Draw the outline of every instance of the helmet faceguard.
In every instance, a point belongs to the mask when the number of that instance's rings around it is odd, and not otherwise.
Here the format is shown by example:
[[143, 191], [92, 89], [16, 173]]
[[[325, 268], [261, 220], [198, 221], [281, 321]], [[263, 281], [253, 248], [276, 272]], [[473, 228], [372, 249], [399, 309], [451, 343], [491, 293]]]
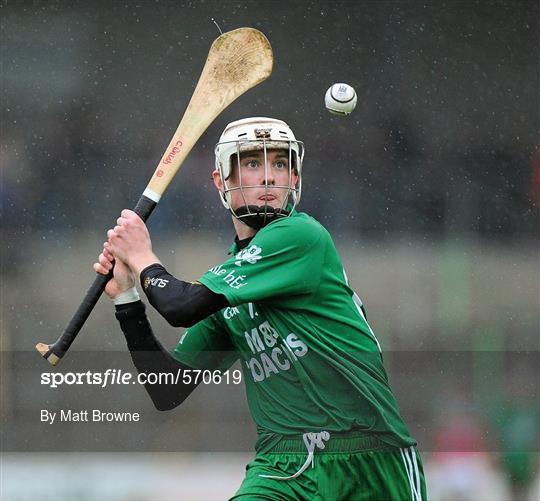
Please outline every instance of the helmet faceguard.
[[[223, 204], [235, 218], [243, 222], [252, 228], [259, 229], [275, 219], [289, 216], [297, 205], [301, 196], [301, 186], [302, 164], [304, 153], [304, 147], [302, 142], [296, 140], [292, 131], [286, 123], [275, 119], [259, 117], [252, 117], [233, 122], [227, 125], [215, 148], [216, 169], [220, 174], [224, 190], [219, 196]], [[273, 190], [282, 189], [288, 191], [281, 206], [276, 208], [266, 204], [260, 206], [248, 204], [246, 196], [247, 190], [261, 187], [261, 185], [247, 185], [242, 182], [242, 169], [238, 168], [238, 186], [233, 186], [230, 181], [235, 163], [238, 167], [243, 153], [262, 150], [264, 157], [264, 165], [265, 173], [264, 186], [267, 192], [270, 186]], [[269, 150], [283, 150], [287, 152], [289, 173], [287, 185], [268, 185], [268, 171], [267, 154]], [[232, 207], [232, 199], [231, 195], [235, 190], [241, 193], [244, 204], [239, 207]], [[293, 184], [293, 174], [297, 175], [297, 181]]]

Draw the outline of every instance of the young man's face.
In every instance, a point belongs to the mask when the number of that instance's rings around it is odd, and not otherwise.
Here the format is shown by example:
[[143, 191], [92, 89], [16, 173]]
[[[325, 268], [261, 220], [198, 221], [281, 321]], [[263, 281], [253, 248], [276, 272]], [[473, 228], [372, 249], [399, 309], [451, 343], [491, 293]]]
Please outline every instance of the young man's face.
[[[232, 157], [232, 173], [228, 182], [229, 188], [238, 188], [242, 186], [242, 190], [238, 189], [230, 191], [232, 209], [236, 210], [246, 205], [262, 206], [267, 205], [276, 208], [285, 208], [289, 191], [289, 187], [294, 188], [297, 182], [298, 178], [293, 169], [289, 169], [289, 154], [287, 149], [268, 149], [266, 153], [266, 170], [264, 151], [240, 152], [240, 165], [239, 167], [237, 154]], [[218, 189], [223, 190], [223, 186], [219, 177], [215, 178]], [[267, 180], [265, 185], [265, 175]]]

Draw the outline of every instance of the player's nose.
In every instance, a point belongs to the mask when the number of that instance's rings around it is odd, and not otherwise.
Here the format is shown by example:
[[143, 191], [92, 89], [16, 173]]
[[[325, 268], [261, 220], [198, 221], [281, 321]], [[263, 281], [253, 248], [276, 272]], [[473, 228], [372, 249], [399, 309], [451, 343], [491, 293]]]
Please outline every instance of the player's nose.
[[273, 170], [271, 163], [267, 160], [264, 171], [262, 174], [261, 184], [265, 184], [264, 183], [266, 179], [267, 184], [272, 185], [276, 184], [275, 183], [275, 178]]

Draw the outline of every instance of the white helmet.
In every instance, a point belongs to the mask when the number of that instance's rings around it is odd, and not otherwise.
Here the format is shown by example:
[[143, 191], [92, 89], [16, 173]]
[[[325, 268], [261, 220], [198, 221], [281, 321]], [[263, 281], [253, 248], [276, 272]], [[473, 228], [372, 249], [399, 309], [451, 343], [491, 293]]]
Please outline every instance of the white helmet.
[[[280, 217], [287, 217], [297, 205], [301, 196], [301, 181], [304, 146], [302, 142], [297, 141], [291, 129], [285, 122], [276, 119], [261, 117], [251, 117], [229, 123], [223, 132], [215, 148], [215, 168], [220, 174], [224, 187], [224, 191], [220, 197], [223, 204], [236, 218], [257, 229]], [[245, 201], [244, 189], [251, 186], [243, 186], [240, 178], [240, 186], [231, 188], [228, 182], [232, 172], [232, 161], [233, 155], [237, 155], [237, 164], [240, 165], [240, 154], [249, 151], [263, 151], [265, 156], [268, 149], [283, 149], [288, 151], [289, 163], [289, 186], [274, 186], [274, 188], [281, 188], [289, 190], [282, 207], [277, 209], [266, 205], [261, 207], [250, 205], [235, 209], [231, 205], [231, 191], [240, 190]], [[298, 180], [295, 185], [291, 186], [292, 172], [298, 176]], [[293, 199], [291, 204], [289, 198]]]

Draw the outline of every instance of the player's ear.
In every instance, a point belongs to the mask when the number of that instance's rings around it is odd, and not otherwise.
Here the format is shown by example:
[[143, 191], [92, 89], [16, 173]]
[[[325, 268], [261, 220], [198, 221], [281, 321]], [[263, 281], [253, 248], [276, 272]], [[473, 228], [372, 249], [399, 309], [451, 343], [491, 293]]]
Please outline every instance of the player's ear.
[[299, 178], [297, 169], [294, 167], [293, 167], [290, 172], [291, 172], [290, 176], [290, 180], [291, 186], [296, 186]]
[[221, 176], [218, 170], [214, 170], [212, 173], [212, 178], [215, 185], [218, 190], [222, 192], [224, 191], [223, 183], [221, 177]]

